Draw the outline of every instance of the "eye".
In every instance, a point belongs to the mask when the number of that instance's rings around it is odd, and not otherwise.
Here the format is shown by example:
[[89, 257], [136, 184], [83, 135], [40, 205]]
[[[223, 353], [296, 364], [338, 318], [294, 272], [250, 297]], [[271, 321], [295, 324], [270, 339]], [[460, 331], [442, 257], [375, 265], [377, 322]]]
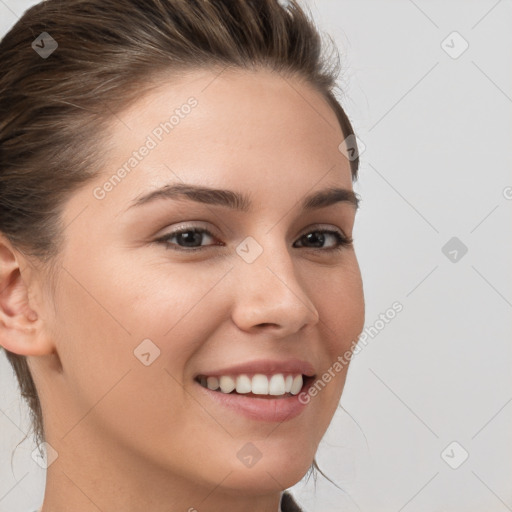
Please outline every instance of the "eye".
[[[191, 252], [199, 250], [203, 247], [200, 242], [206, 234], [209, 238], [214, 238], [211, 232], [204, 228], [196, 227], [188, 227], [166, 234], [155, 241], [165, 244], [167, 248], [180, 251]], [[170, 241], [176, 237], [176, 244]], [[210, 244], [213, 245], [222, 245], [220, 244]], [[183, 246], [179, 245], [183, 242]]]
[[[313, 243], [314, 245], [312, 248], [313, 250], [330, 251], [340, 250], [352, 244], [353, 243], [353, 239], [344, 235], [341, 231], [335, 230], [320, 229], [308, 232], [299, 239], [299, 241], [305, 241], [306, 244]], [[323, 246], [326, 240], [326, 235], [334, 241], [334, 245], [326, 248]]]

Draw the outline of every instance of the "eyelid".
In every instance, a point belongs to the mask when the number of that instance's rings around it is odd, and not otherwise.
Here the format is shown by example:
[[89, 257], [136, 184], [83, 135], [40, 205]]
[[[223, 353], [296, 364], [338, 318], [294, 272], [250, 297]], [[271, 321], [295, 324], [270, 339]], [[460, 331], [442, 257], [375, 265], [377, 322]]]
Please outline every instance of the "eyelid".
[[309, 226], [302, 230], [300, 235], [298, 236], [302, 236], [312, 231], [320, 230], [331, 231], [335, 231], [339, 232], [342, 236], [346, 238], [350, 238], [341, 228], [328, 224], [317, 223]]
[[206, 232], [211, 236], [217, 238], [222, 235], [216, 235], [213, 229], [202, 224], [201, 221], [189, 221], [192, 223], [183, 222], [173, 226], [172, 230], [165, 232], [161, 235], [157, 236], [156, 240], [178, 234], [182, 232], [191, 231], [195, 230], [196, 231]]

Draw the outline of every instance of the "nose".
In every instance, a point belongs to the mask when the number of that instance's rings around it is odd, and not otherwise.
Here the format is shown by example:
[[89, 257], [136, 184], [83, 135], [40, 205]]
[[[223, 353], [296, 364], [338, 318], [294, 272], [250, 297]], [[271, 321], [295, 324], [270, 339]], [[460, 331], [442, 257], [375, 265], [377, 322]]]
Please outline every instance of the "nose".
[[286, 249], [280, 250], [265, 250], [253, 263], [248, 263], [242, 260], [238, 261], [232, 277], [235, 281], [235, 303], [232, 314], [233, 321], [240, 329], [249, 332], [260, 332], [264, 330], [273, 335], [280, 338], [297, 332], [306, 327], [314, 326], [319, 321], [319, 314], [314, 304], [311, 300], [297, 272], [292, 257]]

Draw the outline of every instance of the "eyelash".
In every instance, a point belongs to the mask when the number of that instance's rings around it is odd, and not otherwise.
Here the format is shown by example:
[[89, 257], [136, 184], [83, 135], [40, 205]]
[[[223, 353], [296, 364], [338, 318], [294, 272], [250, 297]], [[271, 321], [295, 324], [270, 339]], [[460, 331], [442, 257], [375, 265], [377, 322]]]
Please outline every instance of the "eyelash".
[[[216, 237], [208, 230], [204, 228], [194, 227], [188, 227], [167, 234], [155, 240], [157, 242], [165, 245], [167, 249], [171, 249], [181, 252], [194, 252], [202, 250], [206, 247], [210, 247], [221, 244], [215, 244], [208, 246], [193, 247], [185, 248], [169, 242], [169, 239], [182, 234], [192, 232], [205, 234], [214, 238]], [[317, 248], [313, 247], [308, 249], [315, 251], [322, 251], [326, 252], [339, 251], [353, 244], [353, 237], [347, 237], [338, 231], [325, 229], [315, 229], [317, 230], [310, 231], [301, 236], [300, 239], [311, 233], [325, 233], [333, 235], [336, 239], [336, 246], [329, 248]]]

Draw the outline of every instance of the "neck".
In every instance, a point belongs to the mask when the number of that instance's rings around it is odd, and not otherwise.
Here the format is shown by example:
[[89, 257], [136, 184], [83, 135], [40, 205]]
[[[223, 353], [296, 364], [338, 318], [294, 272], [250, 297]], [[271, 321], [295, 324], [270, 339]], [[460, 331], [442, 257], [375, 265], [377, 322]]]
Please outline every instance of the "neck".
[[262, 480], [257, 488], [241, 488], [236, 481], [236, 471], [226, 471], [226, 475], [218, 475], [217, 481], [200, 481], [189, 479], [184, 475], [167, 468], [152, 468], [144, 458], [133, 456], [121, 455], [110, 447], [102, 446], [97, 443], [78, 442], [73, 446], [67, 446], [48, 440], [60, 455], [47, 469], [45, 494], [41, 512], [95, 512], [109, 510], [122, 510], [126, 512], [139, 512], [144, 509], [153, 512], [183, 511], [190, 512], [238, 512], [242, 510], [249, 512], [279, 512], [282, 492], [277, 487], [276, 481], [270, 478], [266, 481]]

